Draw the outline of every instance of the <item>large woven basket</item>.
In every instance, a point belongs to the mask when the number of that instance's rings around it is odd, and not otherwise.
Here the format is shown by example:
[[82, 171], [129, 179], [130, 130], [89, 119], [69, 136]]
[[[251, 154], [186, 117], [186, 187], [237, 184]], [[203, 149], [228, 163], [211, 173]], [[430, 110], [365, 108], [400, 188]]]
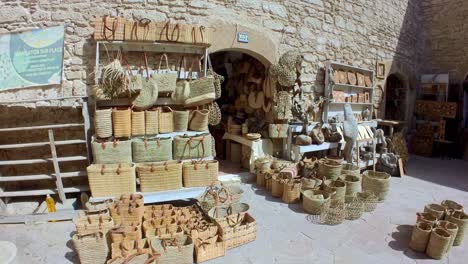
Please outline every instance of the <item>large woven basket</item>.
[[379, 201], [381, 201], [385, 200], [385, 199], [390, 187], [390, 178], [391, 176], [387, 173], [368, 170], [363, 173], [362, 180], [362, 189], [363, 191], [367, 191], [375, 194], [379, 199]]
[[226, 248], [229, 249], [237, 247], [246, 244], [255, 240], [256, 238], [256, 233], [257, 229], [255, 220], [250, 214], [246, 213], [243, 218], [243, 219], [239, 224], [231, 225], [220, 226], [221, 235], [222, 239], [226, 244]]
[[157, 252], [162, 255], [158, 258], [158, 263], [189, 264], [193, 264], [194, 249], [194, 245], [192, 240], [190, 236], [183, 236], [176, 239], [159, 240], [161, 239], [151, 239], [151, 247], [154, 252]]
[[207, 131], [208, 129], [208, 121], [209, 115], [210, 113], [208, 109], [205, 109], [201, 110], [196, 110], [192, 111], [189, 123], [189, 129], [193, 131]]
[[173, 121], [174, 131], [179, 132], [183, 132], [187, 131], [188, 127], [189, 120], [189, 116], [190, 112], [187, 110], [183, 111], [173, 111]]
[[432, 229], [432, 227], [430, 224], [422, 222], [418, 222], [414, 227], [412, 232], [411, 239], [409, 245], [409, 247], [415, 251], [420, 252], [424, 252], [426, 249]]
[[78, 255], [81, 264], [86, 264], [105, 263], [108, 257], [109, 253], [109, 249], [107, 245], [107, 240], [105, 235], [101, 232], [94, 232], [96, 233], [80, 234], [76, 234], [72, 237], [73, 245]]
[[129, 108], [116, 108], [112, 110], [112, 120], [114, 133], [114, 137], [130, 137], [131, 135], [131, 109]]
[[131, 122], [132, 126], [131, 132], [132, 130], [132, 136], [141, 136], [145, 135], [145, 112], [143, 111], [132, 111], [131, 118], [132, 118]]
[[[151, 76], [156, 80], [156, 83], [158, 88], [158, 92], [161, 94], [166, 94], [174, 92], [176, 88], [176, 84], [178, 75], [177, 72], [171, 72], [169, 68], [168, 59], [166, 54], [163, 54], [160, 59], [158, 70], [166, 70], [166, 72], [165, 73], [161, 72], [156, 73]], [[162, 65], [163, 62], [165, 62], [165, 66]], [[161, 66], [165, 67], [166, 68], [161, 68]]]
[[289, 179], [284, 183], [283, 188], [282, 201], [286, 203], [298, 203], [300, 200], [301, 184], [301, 180], [299, 179]]
[[117, 196], [126, 193], [136, 193], [136, 184], [135, 165], [124, 163], [122, 164], [93, 164], [87, 167], [88, 178], [92, 196], [95, 197], [102, 197]]
[[322, 211], [326, 209], [329, 205], [330, 201], [330, 195], [327, 191], [319, 190], [307, 190], [302, 192], [303, 198], [303, 202], [302, 204], [303, 208], [307, 213], [315, 215], [320, 215]]
[[173, 112], [171, 108], [169, 107], [163, 107], [161, 111], [159, 113], [159, 133], [170, 133], [174, 131], [173, 118]]
[[212, 136], [208, 133], [204, 133], [206, 134], [201, 134], [193, 136], [184, 135], [182, 136], [178, 136], [174, 137], [173, 145], [173, 149], [174, 159], [178, 160], [203, 158], [212, 156]]
[[213, 238], [201, 239], [199, 238], [195, 240], [195, 245], [194, 249], [195, 253], [195, 263], [199, 263], [220, 257], [224, 256], [226, 251], [226, 242], [223, 241], [222, 238], [217, 236], [211, 237]]
[[94, 159], [94, 163], [99, 164], [105, 164], [128, 163], [132, 163], [132, 146], [130, 140], [126, 140], [118, 141], [120, 140], [98, 142], [95, 140], [93, 140], [92, 145], [92, 151]]
[[446, 230], [442, 228], [436, 228], [432, 230], [426, 250], [426, 254], [430, 257], [436, 259], [442, 259], [446, 254], [451, 241], [451, 237], [450, 233]]
[[159, 109], [151, 109], [145, 111], [145, 129], [146, 135], [157, 135], [159, 132]]
[[280, 174], [277, 174], [272, 176], [272, 182], [271, 193], [273, 197], [282, 197], [284, 188], [284, 185], [287, 180], [288, 179], [282, 178], [284, 177]]
[[216, 206], [211, 209], [210, 210], [207, 215], [215, 222], [221, 227], [232, 226], [240, 224], [243, 220], [250, 207], [247, 203], [238, 203], [236, 204], [231, 204], [227, 206]]
[[214, 82], [214, 76], [206, 76], [190, 82], [190, 94], [188, 99], [184, 102], [185, 107], [201, 106], [209, 103], [215, 100], [216, 96]]
[[135, 240], [140, 239], [142, 238], [141, 225], [136, 225], [124, 226], [120, 225], [113, 228], [109, 231], [109, 234], [111, 242], [119, 242], [127, 240]]
[[320, 219], [321, 223], [329, 225], [336, 225], [340, 224], [344, 221], [346, 216], [346, 212], [344, 203], [337, 201], [333, 201], [335, 202], [330, 202], [330, 206], [329, 206], [321, 212]]
[[182, 163], [175, 161], [166, 161], [168, 162], [150, 163], [143, 163], [137, 165], [137, 173], [140, 180], [140, 187], [142, 192], [154, 192], [168, 190], [178, 190], [182, 188]]
[[124, 225], [128, 226], [137, 225], [141, 225], [144, 213], [144, 205], [135, 202], [127, 203], [117, 202], [112, 205], [109, 208], [110, 213], [116, 225]]
[[214, 183], [218, 181], [218, 167], [219, 165], [217, 160], [210, 160], [212, 161], [188, 162], [184, 163], [182, 167], [182, 171], [184, 187], [202, 187], [209, 186]]
[[133, 157], [133, 161], [138, 163], [143, 162], [152, 162], [172, 160], [172, 139], [169, 137], [165, 138], [161, 137], [153, 137], [151, 138], [134, 138], [132, 141]]
[[337, 181], [334, 181], [330, 184], [325, 187], [325, 190], [330, 191], [328, 192], [332, 193], [331, 200], [334, 201], [338, 201], [342, 203], [346, 202], [345, 201], [346, 189], [346, 183], [340, 180], [335, 180]]
[[454, 240], [453, 245], [456, 246], [461, 245], [464, 239], [466, 233], [468, 229], [468, 215], [463, 212], [455, 211], [451, 213], [450, 213], [445, 216], [445, 220], [454, 223], [458, 225], [458, 230], [457, 235]]
[[318, 175], [321, 177], [326, 177], [327, 179], [336, 180], [341, 174], [342, 165], [340, 162], [328, 159], [324, 159], [319, 162]]
[[109, 216], [105, 216], [103, 215], [97, 218], [96, 218], [85, 216], [79, 217], [74, 220], [75, 227], [77, 232], [77, 234], [85, 234], [90, 233], [101, 232], [106, 236], [110, 229], [114, 227], [114, 222], [112, 218]]
[[360, 178], [360, 169], [357, 165], [351, 164], [344, 164], [342, 165], [341, 174], [344, 175], [354, 175]]
[[95, 129], [96, 137], [99, 138], [107, 138], [112, 136], [112, 109], [103, 109], [101, 110], [96, 110], [95, 115]]

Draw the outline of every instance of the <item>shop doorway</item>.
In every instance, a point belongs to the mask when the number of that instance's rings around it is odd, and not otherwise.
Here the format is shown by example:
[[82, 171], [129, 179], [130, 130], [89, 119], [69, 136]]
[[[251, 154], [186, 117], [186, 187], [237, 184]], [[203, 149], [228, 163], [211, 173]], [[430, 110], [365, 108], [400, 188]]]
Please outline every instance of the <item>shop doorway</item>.
[[223, 140], [224, 133], [228, 133], [242, 135], [242, 125], [248, 125], [249, 132], [263, 133], [267, 128], [265, 108], [268, 108], [270, 99], [265, 98], [263, 94], [263, 84], [268, 66], [263, 57], [237, 50], [223, 50], [209, 54], [211, 62], [214, 71], [224, 77], [224, 81], [222, 84], [222, 95], [216, 102], [219, 106], [221, 110], [222, 120], [220, 124], [215, 126], [210, 126], [210, 132], [214, 136], [216, 144], [216, 157], [219, 161], [228, 159], [234, 163], [241, 164], [246, 162], [241, 160], [244, 155], [242, 155], [242, 145], [231, 142], [229, 143]]
[[405, 82], [396, 74], [390, 74], [387, 78], [386, 82], [385, 91], [385, 119], [390, 120], [405, 121], [405, 116], [406, 110], [405, 106], [407, 90], [405, 86]]

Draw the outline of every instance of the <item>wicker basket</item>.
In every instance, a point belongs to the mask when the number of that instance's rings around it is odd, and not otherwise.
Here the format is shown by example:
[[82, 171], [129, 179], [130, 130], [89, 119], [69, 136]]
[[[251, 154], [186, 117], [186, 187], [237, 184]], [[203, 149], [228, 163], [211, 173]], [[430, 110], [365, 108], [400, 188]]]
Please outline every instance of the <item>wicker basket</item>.
[[102, 197], [117, 196], [126, 193], [132, 193], [136, 192], [136, 187], [135, 164], [109, 164], [105, 165], [93, 164], [87, 167], [88, 179], [91, 191], [92, 197]]
[[194, 249], [195, 253], [195, 262], [198, 263], [204, 262], [213, 259], [224, 256], [226, 251], [226, 244], [219, 236], [215, 236], [212, 238], [202, 239], [199, 238], [195, 240], [195, 245]]
[[327, 179], [336, 180], [341, 174], [342, 165], [340, 162], [328, 159], [324, 159], [326, 160], [322, 160], [319, 162], [318, 175], [321, 177], [326, 177]]
[[238, 225], [242, 222], [246, 214], [250, 208], [248, 204], [242, 203], [232, 204], [228, 206], [218, 206], [214, 207], [208, 212], [208, 216], [214, 221], [221, 227]]
[[415, 251], [420, 252], [424, 252], [426, 249], [432, 229], [432, 226], [427, 223], [421, 222], [416, 224], [416, 225], [413, 229], [410, 242], [409, 247]]
[[360, 219], [364, 210], [364, 204], [361, 200], [356, 197], [355, 197], [349, 201], [349, 202], [345, 204], [345, 212], [346, 214], [345, 219], [350, 220], [355, 220]]
[[157, 135], [159, 132], [159, 109], [153, 109], [149, 110], [146, 110], [145, 113], [145, 129], [146, 135]]
[[284, 183], [283, 188], [282, 201], [289, 204], [293, 203], [297, 203], [300, 201], [301, 187], [301, 180], [299, 179], [289, 179]]
[[446, 254], [451, 241], [451, 237], [450, 233], [446, 230], [442, 228], [436, 228], [432, 230], [426, 250], [426, 254], [430, 257], [434, 259], [442, 259]]
[[103, 109], [101, 110], [96, 110], [95, 115], [95, 127], [96, 137], [99, 138], [107, 138], [112, 136], [112, 109]]
[[341, 174], [344, 175], [353, 175], [358, 177], [359, 178], [361, 177], [360, 170], [360, 169], [357, 165], [349, 164], [344, 164], [342, 165]]
[[105, 16], [103, 17], [96, 17], [95, 23], [94, 38], [96, 40], [104, 40], [108, 41], [117, 40], [124, 40], [124, 27], [126, 19], [122, 17], [111, 17]]
[[449, 232], [451, 236], [451, 240], [447, 249], [447, 253], [450, 250], [453, 245], [454, 242], [456, 237], [457, 237], [458, 229], [459, 229], [457, 224], [444, 220], [438, 222], [438, 227], [440, 227], [444, 229]]
[[373, 193], [365, 192], [360, 192], [356, 194], [356, 197], [364, 203], [364, 211], [367, 212], [371, 212], [375, 210], [377, 206], [378, 200], [378, 199]]
[[143, 162], [154, 162], [161, 161], [172, 160], [172, 139], [169, 137], [165, 138], [159, 137], [154, 137], [150, 138], [134, 138], [132, 141], [133, 157], [133, 161], [138, 163]]
[[208, 121], [209, 115], [210, 113], [208, 109], [203, 109], [201, 110], [195, 110], [191, 112], [191, 115], [189, 123], [189, 129], [193, 131], [207, 131], [208, 129]]
[[174, 159], [178, 160], [189, 159], [196, 159], [208, 157], [212, 156], [212, 144], [213, 144], [211, 135], [208, 132], [203, 134], [199, 134], [194, 136], [190, 136], [186, 135], [174, 137], [173, 148]]
[[190, 82], [190, 93], [189, 98], [185, 100], [184, 106], [187, 107], [199, 106], [207, 104], [215, 100], [216, 96], [214, 84], [214, 76], [206, 76]]
[[188, 128], [189, 118], [190, 111], [186, 110], [187, 111], [173, 111], [173, 117], [174, 131], [177, 132], [183, 132], [187, 131]]
[[159, 254], [155, 253], [137, 253], [130, 255], [127, 257], [119, 256], [111, 259], [106, 262], [106, 264], [149, 264], [158, 263]]
[[209, 186], [214, 183], [218, 181], [218, 167], [219, 165], [217, 160], [212, 160], [210, 161], [200, 161], [188, 162], [184, 163], [182, 167], [182, 171], [183, 181], [184, 187], [202, 187]]
[[445, 214], [446, 210], [442, 205], [438, 204], [429, 204], [425, 206], [424, 211], [426, 213], [430, 213], [436, 216], [438, 220], [444, 219]]
[[442, 201], [441, 205], [445, 207], [447, 211], [457, 211], [462, 212], [464, 209], [464, 207], [460, 204], [454, 201], [450, 200], [446, 200]]
[[436, 216], [431, 213], [422, 213], [418, 212], [417, 214], [416, 212], [417, 218], [416, 222], [424, 222], [429, 224], [434, 227], [435, 226], [436, 226], [438, 220]]
[[137, 164], [137, 173], [140, 180], [140, 187], [142, 192], [153, 192], [169, 190], [178, 190], [182, 188], [182, 163], [175, 161], [166, 161], [168, 162], [150, 163]]
[[220, 226], [220, 231], [222, 239], [226, 244], [226, 249], [230, 249], [246, 244], [255, 240], [256, 238], [256, 222], [254, 218], [250, 214], [246, 213], [243, 219], [239, 224], [232, 226]]
[[96, 233], [80, 234], [76, 234], [72, 237], [73, 245], [79, 257], [80, 263], [85, 264], [105, 263], [108, 257], [109, 253], [106, 236], [101, 232], [94, 232]]
[[179, 223], [175, 228], [175, 229], [168, 228], [164, 226], [153, 229], [146, 230], [145, 234], [144, 234], [146, 238], [151, 239], [157, 238], [158, 239], [168, 239], [179, 238], [183, 236], [184, 235], [184, 231]]
[[74, 220], [75, 227], [76, 227], [77, 234], [85, 234], [90, 233], [101, 232], [106, 236], [110, 229], [114, 227], [114, 223], [113, 219], [109, 216], [101, 216], [98, 218], [94, 218], [86, 216], [87, 217], [78, 217], [78, 218]]
[[96, 201], [90, 201], [86, 202], [85, 206], [87, 210], [92, 211], [108, 210], [108, 207], [115, 201], [112, 199], [104, 199], [106, 200]]
[[256, 183], [259, 187], [260, 186], [264, 187], [266, 184], [265, 180], [265, 176], [267, 172], [261, 172], [261, 171], [256, 173]]
[[198, 228], [190, 230], [190, 236], [191, 236], [193, 240], [197, 241], [197, 239], [200, 239], [205, 240], [210, 238], [211, 237], [215, 236], [218, 232], [218, 227], [217, 225], [212, 223], [208, 223], [208, 224], [201, 226]]
[[130, 255], [137, 254], [147, 254], [152, 253], [152, 249], [151, 248], [148, 240], [146, 239], [141, 239], [137, 240], [133, 240], [117, 242], [111, 244], [111, 257], [113, 258], [124, 257], [129, 257]]
[[327, 191], [319, 190], [307, 190], [302, 192], [303, 198], [303, 202], [302, 204], [303, 208], [307, 213], [315, 215], [320, 215], [322, 212], [324, 210], [329, 206], [330, 202], [330, 195]]
[[344, 221], [346, 216], [346, 212], [344, 203], [337, 201], [333, 202], [330, 202], [330, 206], [326, 207], [322, 212], [320, 216], [320, 219], [321, 223], [329, 225], [336, 225], [340, 224]]
[[282, 197], [284, 188], [284, 185], [287, 180], [288, 179], [283, 178], [281, 174], [274, 174], [272, 178], [272, 182], [271, 193], [273, 197]]
[[137, 240], [142, 238], [142, 236], [141, 225], [132, 225], [128, 226], [118, 226], [113, 228], [109, 231], [110, 239], [112, 243], [117, 242], [132, 240]]
[[[167, 235], [172, 234], [176, 234], [179, 230], [178, 222], [177, 221], [175, 215], [163, 215], [162, 217], [154, 218], [150, 220], [147, 220], [143, 222], [143, 233], [146, 235], [154, 236], [158, 236], [164, 234], [167, 238]], [[175, 213], [172, 210], [171, 214]]]
[[262, 157], [257, 159], [256, 159], [254, 163], [257, 170], [258, 171], [263, 172], [267, 171], [271, 169], [272, 162], [272, 158], [270, 157]]
[[[176, 84], [178, 75], [177, 72], [171, 72], [169, 68], [168, 59], [166, 54], [162, 54], [158, 68], [158, 71], [165, 70], [167, 71], [165, 72], [159, 72], [155, 74], [151, 75], [156, 81], [159, 93], [162, 94], [166, 94], [174, 92], [176, 88]], [[162, 64], [164, 62], [166, 63], [165, 68], [161, 68]]]
[[132, 136], [144, 136], [145, 134], [145, 112], [143, 111], [132, 111], [131, 116], [131, 120], [132, 128], [131, 130]]
[[356, 194], [360, 191], [361, 187], [360, 177], [354, 175], [350, 175], [346, 174], [345, 176], [344, 174], [344, 180], [346, 184], [346, 196], [356, 196]]
[[173, 118], [173, 112], [171, 108], [169, 107], [163, 107], [159, 113], [159, 133], [171, 133], [174, 131]]
[[92, 144], [92, 152], [94, 159], [94, 163], [99, 164], [105, 164], [128, 163], [132, 163], [132, 149], [130, 140], [126, 140], [118, 141], [120, 140], [109, 141], [105, 141], [99, 142], [93, 139]]
[[113, 125], [114, 137], [120, 138], [121, 137], [130, 137], [131, 135], [131, 112], [130, 108], [114, 108], [112, 111], [112, 121]]
[[129, 204], [120, 202], [116, 202], [111, 206], [109, 208], [112, 217], [116, 225], [138, 225], [142, 223], [144, 212], [144, 205], [133, 202]]
[[162, 255], [158, 258], [158, 263], [184, 264], [193, 264], [194, 249], [194, 245], [190, 236], [183, 236], [176, 239], [159, 240], [161, 239], [151, 239], [151, 247], [154, 252], [157, 252]]
[[272, 179], [273, 175], [277, 174], [278, 173], [273, 173], [271, 170], [270, 172], [266, 172], [265, 175], [265, 187], [266, 191], [271, 193], [272, 189]]
[[334, 181], [330, 184], [325, 187], [325, 190], [329, 191], [329, 193], [332, 193], [331, 200], [343, 203], [345, 202], [346, 188], [346, 183], [340, 180], [335, 180], [337, 181]]
[[379, 198], [379, 202], [380, 201], [386, 200], [385, 199], [390, 187], [390, 178], [391, 176], [387, 173], [368, 170], [363, 173], [362, 180], [362, 190], [364, 191], [368, 191], [373, 193]]
[[457, 235], [454, 240], [453, 245], [456, 246], [461, 245], [464, 239], [466, 231], [468, 230], [468, 215], [463, 212], [455, 211], [451, 213], [450, 213], [445, 216], [445, 220], [454, 223], [458, 225], [458, 230]]

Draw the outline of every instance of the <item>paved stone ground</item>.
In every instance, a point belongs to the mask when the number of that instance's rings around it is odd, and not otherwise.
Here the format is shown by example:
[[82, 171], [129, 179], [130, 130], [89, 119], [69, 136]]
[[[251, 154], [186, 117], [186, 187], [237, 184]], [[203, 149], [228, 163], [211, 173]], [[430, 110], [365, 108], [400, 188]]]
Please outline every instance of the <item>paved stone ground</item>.
[[[287, 264], [318, 263], [322, 264], [337, 263], [377, 263], [381, 264], [416, 263], [437, 263], [466, 264], [468, 259], [467, 238], [464, 245], [453, 248], [445, 259], [438, 261], [427, 258], [424, 254], [416, 254], [407, 247], [417, 211], [421, 211], [426, 203], [439, 202], [444, 199], [453, 199], [468, 207], [468, 163], [460, 160], [438, 160], [416, 157], [411, 160], [408, 170], [409, 176], [402, 178], [392, 178], [392, 187], [387, 201], [379, 206], [374, 212], [365, 214], [362, 219], [355, 221], [347, 221], [337, 226], [328, 226], [313, 223], [302, 210], [300, 205], [286, 205], [278, 199], [273, 198], [262, 189], [257, 189], [255, 185], [243, 184], [245, 192], [244, 201], [251, 205], [250, 213], [257, 219], [257, 240], [247, 245], [228, 251], [225, 257], [206, 263], [263, 263], [267, 264], [276, 263]], [[0, 239], [14, 242], [18, 248], [18, 255], [13, 263], [78, 263], [76, 256], [71, 247], [70, 234], [74, 228], [70, 221], [35, 225], [0, 225]]]

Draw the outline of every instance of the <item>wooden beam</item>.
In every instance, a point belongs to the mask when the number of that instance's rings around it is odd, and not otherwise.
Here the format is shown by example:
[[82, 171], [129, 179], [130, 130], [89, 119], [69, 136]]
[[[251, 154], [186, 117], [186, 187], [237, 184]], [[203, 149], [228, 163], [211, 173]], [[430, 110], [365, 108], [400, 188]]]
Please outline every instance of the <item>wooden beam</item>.
[[[16, 144], [0, 145], [0, 149], [14, 149], [21, 148], [38, 147], [49, 146], [50, 142], [35, 142], [31, 143], [24, 143]], [[81, 139], [75, 139], [77, 140], [72, 140], [56, 141], [56, 146], [68, 145], [75, 144], [82, 144], [86, 143], [86, 141]]]
[[0, 132], [5, 132], [24, 131], [33, 130], [48, 129], [67, 128], [76, 127], [80, 127], [84, 126], [84, 124], [78, 123], [70, 123], [68, 124], [58, 124], [54, 125], [36, 126], [26, 127], [6, 128], [2, 128], [1, 127]]
[[50, 144], [52, 159], [55, 172], [56, 184], [60, 200], [63, 202], [67, 201], [66, 200], [66, 196], [64, 192], [63, 187], [62, 179], [60, 173], [59, 161], [58, 161], [55, 143], [53, 130], [49, 128], [48, 133]]

